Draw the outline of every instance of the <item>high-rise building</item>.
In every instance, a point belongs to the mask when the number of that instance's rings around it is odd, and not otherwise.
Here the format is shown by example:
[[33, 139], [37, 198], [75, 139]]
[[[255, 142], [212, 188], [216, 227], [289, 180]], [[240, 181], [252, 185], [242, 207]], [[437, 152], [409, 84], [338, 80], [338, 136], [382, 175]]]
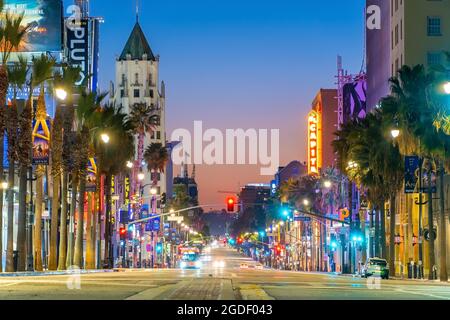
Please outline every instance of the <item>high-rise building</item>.
[[368, 106], [369, 110], [377, 105], [381, 99], [389, 93], [389, 78], [396, 75], [398, 70], [404, 65], [413, 66], [419, 64], [428, 67], [445, 63], [445, 51], [450, 51], [450, 0], [418, 0], [414, 1], [404, 0], [366, 0], [367, 9], [372, 6], [377, 6], [380, 10], [374, 13], [369, 10], [368, 19], [371, 14], [379, 14], [380, 23], [378, 29], [369, 23], [366, 27], [367, 69], [368, 93]]
[[[145, 137], [144, 149], [152, 143], [157, 143], [166, 144], [165, 120], [165, 87], [164, 82], [159, 83], [159, 57], [154, 54], [138, 21], [136, 21], [135, 25], [122, 52], [116, 61], [116, 77], [115, 86], [112, 85], [110, 94], [115, 105], [122, 107], [125, 113], [130, 113], [134, 105], [139, 104], [145, 104], [152, 107], [159, 115], [159, 121], [157, 121], [153, 134]], [[164, 172], [144, 172], [147, 170], [146, 165], [142, 165], [142, 169], [145, 174], [145, 179], [141, 185], [151, 185], [154, 180], [154, 175], [156, 175], [158, 194], [163, 195], [166, 191], [166, 178]], [[156, 212], [161, 209], [159, 202]]]
[[[367, 110], [370, 111], [378, 105], [381, 98], [389, 94], [389, 84], [388, 80], [391, 76], [390, 59], [390, 48], [391, 44], [390, 39], [390, 1], [386, 0], [367, 0], [366, 2], [368, 13], [366, 17], [367, 24], [366, 27], [366, 58], [367, 80]], [[375, 21], [371, 24], [370, 18], [381, 20], [377, 22], [381, 25], [376, 25], [377, 21]], [[374, 11], [371, 9], [375, 7]]]
[[308, 174], [319, 174], [321, 170], [335, 166], [335, 154], [331, 143], [336, 139], [334, 134], [337, 130], [337, 126], [338, 118], [337, 114], [338, 110], [337, 91], [336, 89], [320, 89], [312, 104], [312, 111], [308, 118]]

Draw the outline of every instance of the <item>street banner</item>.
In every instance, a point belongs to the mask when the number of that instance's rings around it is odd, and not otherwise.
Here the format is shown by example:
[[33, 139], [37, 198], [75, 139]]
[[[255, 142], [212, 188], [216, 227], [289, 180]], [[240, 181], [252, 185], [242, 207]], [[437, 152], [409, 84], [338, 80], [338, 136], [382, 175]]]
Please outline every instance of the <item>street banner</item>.
[[420, 160], [418, 156], [409, 156], [405, 157], [405, 194], [411, 194], [416, 193], [418, 189], [417, 184], [418, 186], [418, 180], [420, 165]]
[[33, 123], [33, 131], [32, 135], [33, 139], [33, 154], [32, 161], [33, 165], [49, 165], [50, 157], [50, 121], [35, 120]]
[[147, 204], [145, 204], [141, 206], [141, 218], [147, 218], [149, 214], [149, 205]]
[[97, 167], [96, 162], [94, 158], [90, 158], [88, 164], [88, 170], [86, 178], [86, 191], [89, 192], [96, 192], [97, 186]]
[[78, 24], [66, 19], [66, 45], [68, 52], [68, 62], [71, 66], [80, 68], [80, 76], [76, 84], [77, 86], [86, 85], [88, 84], [86, 82], [89, 76], [89, 21], [86, 19], [81, 19]]

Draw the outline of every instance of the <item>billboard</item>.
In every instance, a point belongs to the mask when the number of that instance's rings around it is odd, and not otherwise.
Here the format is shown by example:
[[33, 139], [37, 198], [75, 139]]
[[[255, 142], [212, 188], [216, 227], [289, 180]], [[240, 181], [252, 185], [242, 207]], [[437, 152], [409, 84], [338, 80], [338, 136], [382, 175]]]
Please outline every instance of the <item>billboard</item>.
[[66, 21], [66, 40], [67, 56], [68, 64], [74, 67], [80, 67], [80, 77], [75, 85], [84, 85], [89, 76], [89, 19], [82, 19], [77, 23], [72, 23], [70, 19]]
[[343, 86], [343, 117], [344, 124], [352, 120], [365, 118], [367, 113], [367, 83], [364, 76], [356, 78], [353, 82], [348, 83]]
[[23, 26], [28, 25], [30, 29], [22, 43], [19, 46], [18, 52], [23, 53], [34, 53], [57, 52], [62, 51], [62, 1], [58, 0], [5, 0], [3, 14], [7, 13], [16, 16], [24, 14]]

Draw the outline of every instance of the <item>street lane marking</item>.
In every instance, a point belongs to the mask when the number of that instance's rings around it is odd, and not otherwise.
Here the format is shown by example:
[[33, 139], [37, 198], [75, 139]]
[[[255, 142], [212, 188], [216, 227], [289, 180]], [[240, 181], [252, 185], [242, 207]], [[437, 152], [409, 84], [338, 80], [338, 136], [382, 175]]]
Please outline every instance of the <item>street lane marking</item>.
[[437, 295], [421, 292], [408, 291], [401, 289], [395, 289], [395, 291], [409, 294], [418, 295], [427, 296], [432, 298], [446, 300], [450, 300], [450, 297], [439, 296]]
[[256, 285], [244, 285], [239, 288], [239, 290], [244, 301], [245, 300], [259, 300], [266, 301], [275, 300], [275, 299], [267, 294], [260, 286]]

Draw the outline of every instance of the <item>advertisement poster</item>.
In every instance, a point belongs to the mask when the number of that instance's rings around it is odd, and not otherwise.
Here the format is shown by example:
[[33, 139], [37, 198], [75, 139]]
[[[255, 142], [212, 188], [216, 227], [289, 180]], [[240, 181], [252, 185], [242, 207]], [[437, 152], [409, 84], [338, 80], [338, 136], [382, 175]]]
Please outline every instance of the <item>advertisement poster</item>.
[[50, 123], [47, 119], [47, 121], [34, 121], [33, 126], [33, 154], [32, 161], [33, 165], [49, 165], [50, 157]]
[[91, 158], [89, 160], [88, 166], [88, 170], [86, 180], [87, 178], [86, 185], [86, 191], [89, 192], [96, 192], [97, 186], [97, 168], [96, 164], [95, 159]]
[[56, 52], [62, 50], [62, 1], [58, 0], [5, 0], [2, 14], [8, 14], [15, 16], [24, 15], [23, 26], [28, 25], [30, 29], [25, 38], [19, 46], [18, 52], [25, 53], [35, 53]]
[[415, 193], [418, 189], [418, 182], [419, 170], [420, 162], [419, 157], [415, 156], [409, 156], [405, 157], [405, 193], [407, 194], [411, 194]]

